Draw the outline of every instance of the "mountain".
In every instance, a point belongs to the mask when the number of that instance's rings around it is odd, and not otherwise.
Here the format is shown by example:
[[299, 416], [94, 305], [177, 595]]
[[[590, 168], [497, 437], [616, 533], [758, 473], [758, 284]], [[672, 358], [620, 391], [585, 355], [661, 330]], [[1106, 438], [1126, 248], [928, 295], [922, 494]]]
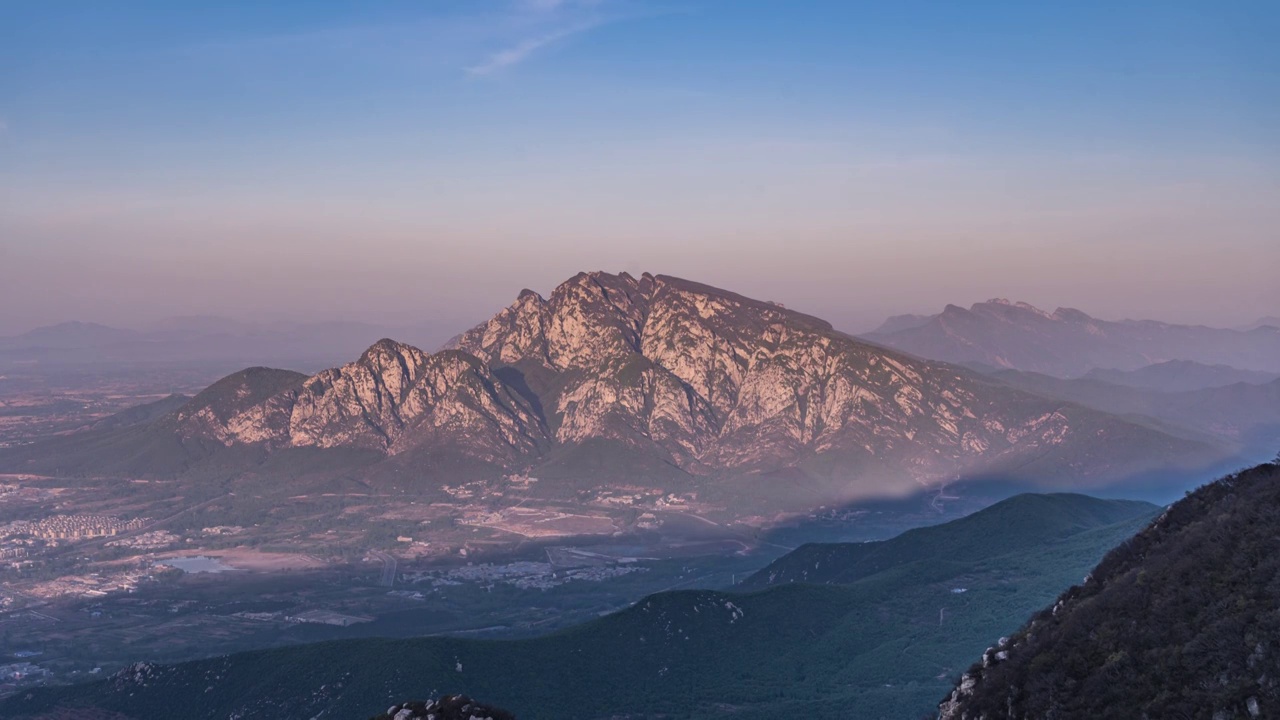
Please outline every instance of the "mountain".
[[872, 334], [886, 334], [909, 330], [924, 326], [931, 321], [933, 316], [913, 314], [903, 314], [889, 317], [882, 325], [875, 330]]
[[924, 323], [891, 323], [865, 336], [868, 340], [923, 357], [949, 362], [1037, 372], [1060, 377], [1077, 377], [1096, 368], [1128, 371], [1170, 360], [1188, 360], [1211, 365], [1222, 364], [1247, 370], [1280, 374], [1280, 328], [1261, 326], [1248, 331], [1170, 324], [1147, 320], [1104, 321], [1074, 309], [1060, 308], [1050, 314], [1026, 303], [996, 299], [965, 309], [951, 304]]
[[1239, 383], [1261, 385], [1280, 379], [1280, 374], [1237, 369], [1226, 365], [1209, 365], [1186, 360], [1171, 360], [1128, 371], [1095, 368], [1086, 373], [1083, 378], [1117, 385], [1164, 392], [1180, 392], [1227, 386]]
[[966, 517], [946, 524], [910, 530], [890, 540], [856, 543], [822, 543], [806, 544], [775, 561], [743, 582], [741, 587], [749, 589], [796, 582], [832, 584], [849, 584], [869, 576], [933, 559], [943, 546], [952, 561], [968, 562], [1022, 551], [1027, 547], [1049, 546], [1093, 529], [1115, 525], [1155, 511], [1155, 506], [1144, 502], [1120, 500], [1107, 501], [1076, 494], [1023, 494], [1003, 501]]
[[99, 324], [74, 321], [36, 328], [16, 336], [0, 338], [0, 349], [9, 350], [31, 350], [44, 349], [53, 350], [82, 349], [94, 347], [106, 347], [135, 340], [139, 334], [135, 331], [111, 327]]
[[191, 397], [175, 393], [156, 401], [132, 407], [95, 421], [85, 429], [100, 431], [109, 431], [142, 424], [148, 424], [164, 417], [184, 406], [190, 401]]
[[482, 641], [451, 637], [339, 641], [242, 653], [175, 665], [138, 664], [99, 682], [38, 690], [0, 702], [0, 716], [17, 719], [75, 706], [115, 712], [136, 720], [171, 717], [175, 707], [191, 718], [260, 717], [280, 718], [365, 717], [394, 698], [434, 696], [444, 689], [485, 698], [525, 719], [581, 720], [628, 717], [824, 718], [875, 717], [917, 718], [934, 706], [957, 672], [994, 637], [1012, 631], [1010, 618], [1023, 617], [1049, 601], [1160, 511], [1152, 505], [1067, 495], [1017, 497], [955, 522], [872, 545], [885, 562], [837, 585], [786, 583], [746, 592], [682, 591], [654, 594], [627, 609], [554, 634], [523, 640]]
[[1141, 422], [1147, 422], [1163, 431], [1200, 439], [1211, 437], [1228, 440], [1244, 450], [1246, 454], [1271, 453], [1280, 442], [1280, 379], [1260, 385], [1242, 383], [1182, 392], [1163, 392], [1120, 386], [1091, 379], [1061, 379], [1043, 374], [1005, 370], [992, 374], [1004, 383], [1036, 394], [1086, 406]]
[[[240, 408], [269, 401], [273, 397], [301, 386], [308, 376], [296, 372], [266, 368], [248, 368], [224, 378], [189, 399], [171, 398], [129, 409], [108, 418], [101, 426], [0, 452], [0, 466], [59, 475], [85, 475], [94, 477], [175, 476], [211, 459], [215, 455], [233, 454], [236, 463], [244, 464], [261, 458], [265, 447], [235, 448], [238, 452], [227, 453], [228, 448], [219, 438], [220, 429], [236, 416]], [[180, 401], [179, 407], [167, 409]]]
[[941, 706], [942, 720], [1123, 717], [1130, 718], [1259, 718], [1280, 716], [1280, 615], [1275, 610], [1280, 591], [1280, 555], [1276, 551], [1276, 528], [1280, 518], [1280, 465], [1266, 464], [1204, 486], [1170, 508], [1148, 528], [1108, 554], [1080, 586], [1069, 589], [1051, 606], [1037, 613], [1025, 627], [987, 650]]
[[1247, 331], [1256, 329], [1262, 327], [1280, 328], [1280, 316], [1267, 316], [1259, 319], [1253, 323], [1239, 328], [1238, 329]]
[[[558, 286], [547, 299], [525, 290], [512, 305], [435, 354], [384, 338], [353, 362], [308, 377], [256, 368], [221, 381], [166, 418], [118, 437], [86, 433], [0, 455], [0, 466], [26, 471], [78, 468], [89, 474], [116, 472], [163, 474], [198, 464], [224, 448], [246, 461], [296, 449], [359, 451], [373, 463], [389, 464], [385, 477], [493, 478], [525, 471], [545, 480], [539, 491], [573, 493], [582, 485], [614, 481], [664, 483], [771, 510], [918, 491], [923, 486], [975, 477], [1078, 487], [1106, 483], [1155, 468], [1200, 466], [1221, 456], [1221, 449], [1089, 409], [1013, 389], [972, 371], [883, 349], [838, 332], [820, 319], [700, 284], [667, 276], [583, 273]], [[168, 449], [157, 467], [147, 468], [141, 445]]]
[[546, 436], [540, 419], [524, 399], [509, 389], [472, 355], [449, 350], [432, 355], [385, 338], [371, 347], [355, 362], [319, 373], [305, 380], [301, 385], [257, 402], [240, 402], [228, 416], [211, 423], [200, 431], [227, 444], [264, 444], [297, 447], [352, 447], [396, 455], [424, 447], [435, 452], [459, 452], [481, 462], [510, 466], [537, 453]]

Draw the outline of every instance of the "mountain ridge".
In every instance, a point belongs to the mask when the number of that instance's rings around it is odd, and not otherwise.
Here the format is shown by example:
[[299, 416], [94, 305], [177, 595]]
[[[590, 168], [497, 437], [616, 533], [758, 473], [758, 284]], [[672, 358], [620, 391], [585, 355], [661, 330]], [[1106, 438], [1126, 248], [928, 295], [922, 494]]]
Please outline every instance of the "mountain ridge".
[[1073, 308], [1059, 308], [1050, 313], [1032, 305], [998, 298], [966, 308], [948, 304], [939, 314], [904, 321], [901, 316], [865, 335], [866, 339], [919, 356], [955, 363], [1032, 371], [1066, 378], [1079, 376], [1094, 369], [1128, 371], [1170, 360], [1189, 360], [1211, 365], [1222, 364], [1246, 370], [1280, 373], [1280, 329], [1262, 325], [1246, 331], [1167, 323], [1153, 320], [1101, 320]]
[[1275, 645], [1280, 629], [1274, 603], [1280, 576], [1274, 529], [1280, 506], [1280, 465], [1268, 463], [1230, 475], [1200, 488], [1173, 505], [1144, 530], [1106, 555], [1080, 585], [1070, 588], [1021, 628], [986, 650], [939, 706], [939, 720], [984, 720], [1054, 717], [1136, 717], [1257, 718], [1274, 716], [1280, 706], [1280, 653]]
[[1227, 386], [1242, 382], [1250, 384], [1261, 385], [1280, 379], [1280, 374], [1257, 371], [1242, 370], [1221, 364], [1211, 365], [1188, 360], [1169, 360], [1129, 371], [1096, 368], [1083, 375], [1082, 379], [1092, 379], [1124, 386], [1167, 392], [1180, 392]]
[[[1165, 466], [1207, 464], [1223, 451], [1081, 406], [1025, 393], [956, 366], [921, 359], [859, 340], [810, 315], [680, 278], [595, 272], [575, 275], [546, 297], [524, 290], [509, 307], [458, 337], [451, 347], [432, 354], [390, 339], [377, 340], [354, 361], [307, 376], [258, 368], [227, 376], [168, 418], [129, 430], [128, 442], [164, 446], [179, 454], [162, 468], [198, 464], [222, 447], [252, 459], [290, 448], [343, 449], [410, 465], [421, 454], [458, 458], [472, 475], [493, 477], [530, 471], [560, 483], [595, 478], [612, 464], [638, 477], [724, 478], [798, 473], [810, 479], [818, 496], [837, 501], [876, 494], [902, 494], [969, 475], [1005, 475], [1027, 481], [1098, 482]], [[38, 470], [41, 446], [0, 457], [0, 464]], [[93, 460], [73, 446], [110, 443], [91, 434], [60, 440], [60, 453]], [[249, 379], [272, 379], [260, 388]]]
[[[889, 540], [854, 543], [812, 543], [803, 545], [750, 576], [739, 585], [744, 589], [758, 589], [794, 582], [830, 584], [847, 584], [866, 576], [929, 558], [944, 545], [950, 557], [966, 559], [970, 557], [998, 557], [1002, 547], [1011, 552], [1017, 547], [1039, 543], [1051, 544], [1082, 532], [1128, 520], [1143, 513], [1154, 514], [1158, 506], [1140, 501], [1099, 499], [1074, 493], [1031, 494], [1024, 493], [1003, 500], [968, 516], [948, 523], [909, 530]], [[966, 542], [956, 542], [956, 536], [963, 536]]]

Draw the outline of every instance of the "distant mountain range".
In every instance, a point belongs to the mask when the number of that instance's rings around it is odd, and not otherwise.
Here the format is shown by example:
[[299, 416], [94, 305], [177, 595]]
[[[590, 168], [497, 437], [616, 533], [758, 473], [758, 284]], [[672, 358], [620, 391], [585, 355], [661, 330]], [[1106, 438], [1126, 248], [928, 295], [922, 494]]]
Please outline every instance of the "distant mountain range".
[[815, 720], [877, 717], [918, 718], [935, 706], [965, 662], [1078, 579], [1110, 549], [1146, 525], [1160, 510], [1146, 503], [1102, 500], [1078, 495], [1022, 495], [953, 522], [864, 545], [854, 557], [847, 546], [807, 546], [778, 561], [764, 576], [786, 566], [789, 579], [805, 568], [825, 573], [820, 584], [752, 581], [742, 592], [682, 591], [651, 595], [625, 610], [551, 635], [521, 640], [481, 641], [447, 637], [351, 640], [248, 652], [174, 665], [136, 664], [103, 681], [23, 693], [0, 703], [0, 714], [7, 718], [54, 717], [73, 708], [145, 720], [173, 717], [175, 707], [187, 718], [267, 717], [285, 719], [369, 717], [391, 704], [386, 698], [429, 697], [447, 691], [485, 698], [527, 720], [584, 720], [631, 717], [763, 718], [803, 717]]
[[940, 314], [929, 316], [897, 316], [867, 335], [865, 339], [919, 356], [953, 363], [1037, 372], [1062, 377], [1077, 377], [1096, 369], [1130, 371], [1173, 359], [1275, 374], [1280, 373], [1280, 327], [1263, 324], [1240, 330], [1171, 324], [1148, 320], [1104, 321], [1077, 310], [1062, 308], [1047, 313], [1026, 303], [997, 299], [964, 308], [949, 304]]
[[1227, 440], [1255, 455], [1273, 453], [1280, 444], [1280, 379], [1257, 385], [1240, 382], [1229, 385], [1176, 392], [1161, 392], [1117, 385], [1089, 378], [1063, 379], [1037, 373], [1004, 370], [991, 375], [1008, 385], [1041, 395], [1087, 406], [1142, 422], [1141, 418], [1158, 421], [1154, 426], [1176, 434], [1191, 430], [1190, 438], [1215, 438]]
[[1280, 328], [1280, 316], [1266, 316], [1248, 325], [1238, 328], [1241, 330], [1252, 330], [1261, 327], [1267, 326], [1276, 328]]
[[1213, 438], [1192, 438], [1061, 400], [1025, 392], [967, 369], [888, 350], [836, 331], [823, 320], [673, 276], [579, 273], [545, 298], [525, 290], [512, 305], [434, 354], [386, 338], [372, 345], [355, 361], [311, 376], [256, 367], [231, 375], [157, 420], [141, 411], [144, 422], [89, 431], [1, 454], [0, 465], [16, 471], [143, 475], [177, 474], [209, 461], [246, 467], [293, 451], [338, 452], [382, 468], [392, 484], [446, 478], [453, 481], [523, 472], [543, 479], [542, 491], [569, 493], [586, 481], [663, 482], [772, 509], [918, 491], [922, 487], [976, 477], [1053, 486], [1087, 487], [1162, 468], [1204, 466], [1226, 453]]
[[1107, 555], [1085, 580], [1034, 616], [1022, 630], [997, 641], [965, 675], [941, 708], [941, 720], [982, 720], [1026, 718], [1270, 718], [1280, 716], [1280, 619], [1275, 602], [1280, 589], [1280, 555], [1276, 551], [1276, 521], [1280, 514], [1280, 465], [1266, 464], [1205, 486], [1169, 508], [1152, 525]]
[[1225, 365], [1208, 365], [1186, 360], [1170, 360], [1129, 371], [1094, 368], [1084, 375], [1084, 379], [1096, 380], [1115, 385], [1165, 392], [1182, 392], [1229, 386], [1239, 383], [1262, 385], [1280, 379], [1280, 373], [1242, 370]]
[[170, 317], [144, 329], [123, 329], [93, 323], [69, 322], [37, 328], [19, 335], [0, 337], [0, 366], [40, 367], [50, 370], [135, 364], [196, 364], [204, 366], [258, 364], [286, 364], [307, 367], [323, 367], [348, 358], [381, 337], [394, 334], [412, 342], [429, 341], [440, 334], [427, 327], [402, 327], [353, 322], [294, 323], [290, 322], [252, 323], [211, 316]]

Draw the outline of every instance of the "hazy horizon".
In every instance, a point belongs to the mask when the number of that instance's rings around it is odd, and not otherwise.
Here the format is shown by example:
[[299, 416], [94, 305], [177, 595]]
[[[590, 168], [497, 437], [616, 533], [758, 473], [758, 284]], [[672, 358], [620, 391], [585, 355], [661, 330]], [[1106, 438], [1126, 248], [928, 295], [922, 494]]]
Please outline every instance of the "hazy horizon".
[[[96, 319], [90, 310], [85, 317], [68, 317], [35, 323], [18, 323], [13, 330], [0, 330], [0, 337], [19, 335], [28, 331], [68, 323], [88, 323], [129, 330], [148, 331], [163, 329], [178, 322], [225, 321], [253, 329], [281, 325], [355, 324], [381, 327], [390, 330], [413, 330], [439, 344], [485, 320], [514, 302], [517, 292], [504, 299], [499, 299], [490, 307], [476, 306], [473, 316], [452, 318], [433, 315], [428, 311], [423, 315], [334, 314], [315, 316], [270, 311], [244, 314], [205, 312], [162, 314], [143, 314], [135, 317], [121, 316], [118, 322]], [[1061, 307], [1076, 309], [1102, 320], [1155, 320], [1173, 323], [1226, 328], [1244, 327], [1274, 315], [1263, 314], [1252, 317], [1241, 317], [1232, 322], [1215, 323], [1156, 316], [1149, 317], [1096, 312], [1076, 304], [1035, 303], [1018, 296], [976, 296], [971, 300], [959, 302], [948, 301], [933, 308], [914, 308], [879, 316], [843, 315], [838, 307], [828, 314], [791, 303], [784, 298], [746, 292], [732, 285], [716, 285], [723, 289], [763, 300], [778, 302], [789, 308], [808, 313], [832, 322], [840, 330], [858, 334], [870, 332], [894, 315], [934, 315], [941, 312], [948, 303], [968, 308], [974, 304], [997, 300], [1028, 303], [1049, 313]], [[645, 272], [656, 275], [672, 273], [645, 271], [594, 269], [583, 271], [626, 272], [638, 277]], [[547, 298], [558, 282], [545, 287], [525, 287]], [[687, 280], [705, 281], [705, 278], [684, 276]]]
[[1280, 12], [1264, 3], [1116, 3], [1054, 7], [1018, 3], [794, 4], [662, 3], [639, 0], [514, 0], [481, 3], [269, 4], [72, 3], [15, 7], [0, 34], [8, 69], [0, 75], [0, 335], [73, 319], [131, 328], [174, 315], [417, 324], [458, 332], [507, 305], [526, 286], [542, 293], [581, 270], [667, 273], [784, 303], [856, 332], [871, 329], [888, 316], [1006, 297], [1050, 309], [1067, 305], [1104, 318], [1138, 318], [1231, 327], [1279, 313], [1280, 156], [1275, 131], [1278, 53], [1271, 39]]

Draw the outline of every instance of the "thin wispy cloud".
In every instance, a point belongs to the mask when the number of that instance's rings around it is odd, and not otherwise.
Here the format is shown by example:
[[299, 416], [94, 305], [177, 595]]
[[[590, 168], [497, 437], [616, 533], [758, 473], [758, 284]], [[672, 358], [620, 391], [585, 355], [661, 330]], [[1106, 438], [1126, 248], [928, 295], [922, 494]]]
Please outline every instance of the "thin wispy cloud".
[[605, 0], [521, 0], [520, 5], [531, 10], [544, 12], [555, 11], [563, 8], [572, 7], [592, 7], [602, 5]]
[[571, 36], [583, 33], [603, 25], [604, 21], [596, 20], [559, 29], [536, 37], [525, 39], [510, 47], [495, 53], [479, 64], [466, 68], [469, 74], [478, 76], [489, 75], [519, 64], [527, 60], [541, 49], [563, 40]]
[[482, 61], [465, 68], [468, 74], [478, 76], [494, 74], [525, 62], [550, 46], [609, 24], [652, 14], [652, 11], [628, 0], [514, 0], [502, 22], [508, 29], [508, 44]]

